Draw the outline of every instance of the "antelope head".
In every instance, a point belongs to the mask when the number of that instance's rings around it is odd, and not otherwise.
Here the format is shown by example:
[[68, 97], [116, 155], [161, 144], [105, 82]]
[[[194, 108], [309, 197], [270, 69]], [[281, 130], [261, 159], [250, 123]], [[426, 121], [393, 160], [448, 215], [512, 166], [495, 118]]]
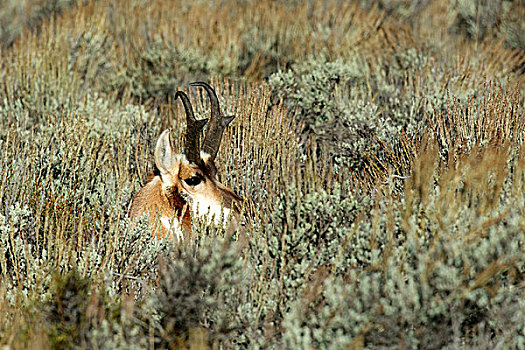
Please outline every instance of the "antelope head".
[[[215, 162], [224, 130], [233, 119], [233, 116], [223, 117], [221, 113], [217, 96], [215, 92], [208, 84], [201, 82], [196, 82], [189, 85], [203, 87], [206, 91], [210, 99], [211, 111], [208, 129], [201, 147], [199, 141], [201, 132], [208, 120], [197, 120], [194, 115], [190, 100], [184, 92], [178, 91], [175, 97], [181, 99], [185, 110], [187, 126], [183, 153], [176, 153], [173, 148], [169, 130], [165, 130], [160, 136], [157, 142], [154, 155], [155, 163], [158, 173], [136, 196], [132, 205], [130, 216], [135, 217], [148, 210], [150, 214], [150, 220], [153, 215], [160, 215], [160, 220], [165, 229], [169, 232], [174, 229], [182, 239], [182, 231], [191, 230], [191, 221], [188, 216], [207, 216], [217, 224], [225, 222], [231, 218], [231, 227], [235, 228], [238, 222], [240, 197], [217, 180], [217, 169]], [[165, 205], [162, 209], [157, 203], [154, 214], [151, 209], [138, 209], [145, 200], [140, 200], [141, 194], [150, 184]], [[182, 206], [190, 209], [185, 213]], [[151, 207], [150, 203], [141, 207]], [[170, 208], [165, 208], [168, 203]], [[159, 202], [158, 198], [153, 200]]]

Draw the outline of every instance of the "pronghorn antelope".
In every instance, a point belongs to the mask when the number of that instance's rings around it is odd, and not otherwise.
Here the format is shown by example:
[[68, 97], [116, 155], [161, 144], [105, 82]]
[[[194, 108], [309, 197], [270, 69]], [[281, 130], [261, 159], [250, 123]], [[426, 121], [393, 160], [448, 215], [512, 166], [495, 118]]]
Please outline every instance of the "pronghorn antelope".
[[199, 145], [199, 136], [208, 119], [197, 120], [194, 115], [190, 100], [184, 92], [178, 91], [175, 96], [181, 99], [185, 110], [187, 124], [185, 138], [185, 148], [184, 153], [175, 153], [172, 147], [169, 129], [163, 131], [157, 142], [154, 154], [156, 169], [145, 186], [135, 196], [129, 214], [132, 220], [148, 212], [151, 226], [158, 225], [161, 229], [154, 234], [162, 237], [176, 235], [180, 241], [191, 232], [191, 219], [192, 215], [201, 216], [207, 216], [217, 224], [231, 224], [230, 228], [235, 228], [239, 220], [239, 205], [242, 199], [217, 180], [217, 168], [214, 162], [217, 155], [224, 129], [233, 120], [234, 116], [222, 117], [217, 96], [214, 90], [207, 84], [203, 82], [196, 82], [189, 85], [203, 87], [209, 96], [211, 108], [211, 115], [207, 132], [201, 149]]

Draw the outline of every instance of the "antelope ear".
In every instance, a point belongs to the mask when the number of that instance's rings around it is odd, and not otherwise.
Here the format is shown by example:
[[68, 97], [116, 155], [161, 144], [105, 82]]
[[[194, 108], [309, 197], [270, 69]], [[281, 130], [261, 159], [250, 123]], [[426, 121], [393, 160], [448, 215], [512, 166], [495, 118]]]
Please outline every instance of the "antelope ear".
[[166, 175], [175, 167], [176, 163], [176, 155], [172, 147], [170, 137], [170, 130], [166, 129], [160, 136], [157, 142], [155, 152], [155, 163], [162, 175]]

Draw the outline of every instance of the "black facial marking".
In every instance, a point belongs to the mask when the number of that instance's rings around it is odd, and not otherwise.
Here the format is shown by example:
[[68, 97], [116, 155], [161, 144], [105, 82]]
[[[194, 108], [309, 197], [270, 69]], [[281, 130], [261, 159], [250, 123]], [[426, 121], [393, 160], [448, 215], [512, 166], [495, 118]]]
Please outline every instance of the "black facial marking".
[[192, 186], [196, 186], [202, 182], [202, 178], [201, 177], [197, 175], [183, 180], [187, 185]]

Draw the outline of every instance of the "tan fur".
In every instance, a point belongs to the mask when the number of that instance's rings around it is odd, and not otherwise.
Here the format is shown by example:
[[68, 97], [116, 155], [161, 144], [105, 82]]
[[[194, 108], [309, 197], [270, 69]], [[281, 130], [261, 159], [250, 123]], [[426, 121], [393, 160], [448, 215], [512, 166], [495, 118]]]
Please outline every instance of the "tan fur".
[[[231, 211], [234, 227], [238, 221], [239, 209], [238, 209], [241, 198], [217, 180], [215, 176], [215, 172], [210, 171], [210, 169], [215, 169], [215, 165], [211, 161], [207, 161], [197, 165], [188, 163], [181, 158], [175, 168], [179, 170], [178, 173], [170, 174], [172, 175], [169, 180], [173, 182], [180, 193], [185, 197], [190, 198], [190, 203], [193, 213], [197, 215], [206, 215], [208, 210], [205, 206], [210, 205], [217, 210], [222, 207], [225, 211]], [[201, 183], [197, 186], [193, 187], [186, 184], [184, 180], [196, 176], [202, 177]], [[215, 222], [218, 223], [220, 214], [216, 212]]]
[[166, 237], [168, 231], [160, 222], [160, 217], [180, 218], [185, 206], [186, 210], [183, 217], [182, 224], [182, 231], [187, 235], [191, 230], [191, 221], [189, 208], [184, 200], [176, 190], [169, 191], [163, 188], [160, 177], [152, 174], [148, 178], [148, 182], [136, 195], [133, 200], [129, 215], [131, 220], [140, 217], [147, 213], [150, 217], [150, 225], [155, 228], [154, 232], [154, 236], [162, 238]]
[[199, 136], [208, 119], [197, 120], [194, 115], [190, 100], [184, 92], [178, 90], [174, 98], [180, 98], [185, 108], [187, 127], [184, 153], [176, 154], [173, 149], [169, 129], [162, 132], [157, 142], [154, 154], [155, 165], [158, 171], [136, 195], [131, 206], [130, 217], [134, 219], [148, 213], [150, 217], [150, 223], [161, 230], [156, 235], [163, 237], [167, 234], [176, 234], [180, 239], [184, 239], [184, 235], [191, 232], [190, 209], [191, 215], [202, 217], [213, 220], [215, 224], [229, 225], [230, 230], [235, 230], [239, 222], [240, 213], [239, 209], [240, 197], [222, 184], [216, 179], [217, 169], [214, 163], [225, 127], [233, 120], [234, 116], [222, 117], [220, 110], [217, 95], [211, 86], [203, 82], [196, 82], [189, 85], [203, 87], [207, 92], [210, 99], [211, 111], [210, 123], [201, 149], [199, 145]]
[[[179, 219], [186, 205], [186, 210], [184, 214], [181, 227], [185, 237], [191, 233], [191, 218], [190, 209], [196, 208], [203, 203], [212, 203], [215, 208], [220, 207], [231, 211], [231, 230], [235, 230], [239, 222], [239, 205], [242, 199], [217, 180], [214, 173], [210, 173], [210, 169], [215, 169], [215, 165], [207, 162], [199, 165], [190, 164], [179, 156], [171, 170], [166, 174], [148, 177], [149, 182], [135, 195], [129, 214], [131, 219], [137, 218], [147, 213], [150, 217], [150, 224], [155, 228], [154, 235], [158, 237], [165, 237], [169, 231], [160, 223], [160, 218], [169, 218], [173, 220]], [[184, 183], [183, 180], [200, 175], [203, 179], [199, 187], [193, 188]], [[171, 187], [164, 187], [162, 178], [166, 178], [166, 183], [175, 184]], [[200, 213], [192, 213], [206, 215], [206, 208], [200, 207]], [[193, 206], [184, 199], [181, 193], [192, 200]], [[215, 217], [216, 224], [219, 218]]]

